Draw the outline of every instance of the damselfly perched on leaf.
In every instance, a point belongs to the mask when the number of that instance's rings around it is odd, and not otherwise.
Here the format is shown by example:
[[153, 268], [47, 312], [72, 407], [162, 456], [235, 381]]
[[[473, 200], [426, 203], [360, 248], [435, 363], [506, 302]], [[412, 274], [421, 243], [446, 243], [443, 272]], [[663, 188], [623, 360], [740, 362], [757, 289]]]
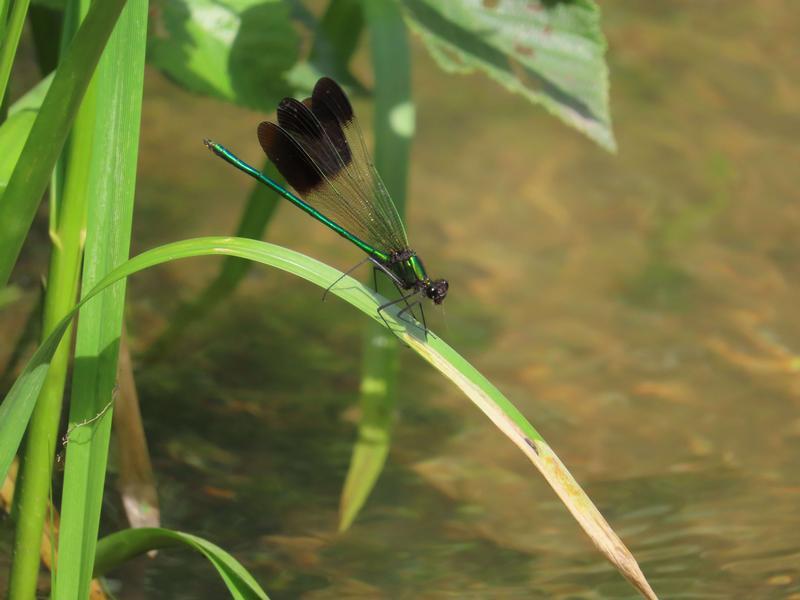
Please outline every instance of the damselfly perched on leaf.
[[390, 278], [401, 293], [401, 298], [385, 303], [378, 308], [378, 313], [395, 303], [406, 302], [400, 316], [419, 303], [419, 296], [426, 296], [438, 304], [442, 303], [448, 292], [448, 282], [443, 279], [433, 280], [428, 276], [421, 260], [409, 246], [402, 220], [370, 157], [349, 100], [339, 85], [330, 78], [322, 78], [316, 83], [311, 97], [301, 101], [291, 98], [282, 99], [277, 110], [277, 124], [263, 121], [258, 128], [258, 139], [264, 151], [297, 194], [293, 193], [245, 162], [219, 144], [205, 140], [207, 147], [224, 160], [266, 185], [310, 215], [356, 245], [367, 254], [366, 258], [350, 271], [367, 261], [371, 262], [376, 274], [379, 269]]

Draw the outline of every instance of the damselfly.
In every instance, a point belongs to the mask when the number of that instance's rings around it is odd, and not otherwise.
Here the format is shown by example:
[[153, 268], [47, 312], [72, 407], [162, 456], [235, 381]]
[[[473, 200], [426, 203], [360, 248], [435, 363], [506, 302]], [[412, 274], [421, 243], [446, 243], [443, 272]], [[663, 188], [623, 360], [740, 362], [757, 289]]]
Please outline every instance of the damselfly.
[[[424, 296], [441, 305], [447, 294], [449, 285], [445, 279], [434, 280], [429, 277], [421, 260], [409, 246], [404, 226], [396, 208], [371, 159], [350, 103], [342, 88], [330, 78], [322, 78], [316, 83], [311, 97], [301, 101], [291, 98], [282, 99], [277, 110], [277, 123], [263, 122], [258, 126], [258, 139], [264, 151], [296, 193], [292, 192], [240, 159], [220, 144], [205, 140], [205, 144], [218, 156], [272, 189], [280, 195], [363, 250], [367, 257], [347, 273], [369, 260], [377, 274], [378, 270], [386, 274], [402, 294], [399, 299], [386, 302], [377, 308], [379, 316], [389, 306], [402, 302], [406, 304], [399, 316], [419, 305], [419, 298]], [[423, 326], [427, 329], [423, 312]]]

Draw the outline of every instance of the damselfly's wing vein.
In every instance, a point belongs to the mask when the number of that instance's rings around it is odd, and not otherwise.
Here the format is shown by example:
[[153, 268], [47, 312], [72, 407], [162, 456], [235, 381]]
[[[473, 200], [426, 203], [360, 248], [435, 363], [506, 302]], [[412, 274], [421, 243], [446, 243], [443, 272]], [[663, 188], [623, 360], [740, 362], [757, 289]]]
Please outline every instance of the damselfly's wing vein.
[[394, 203], [377, 170], [367, 147], [358, 122], [348, 98], [339, 85], [331, 78], [321, 78], [315, 86], [312, 96], [312, 104], [315, 114], [330, 113], [335, 118], [342, 130], [352, 157], [349, 167], [351, 178], [368, 184], [370, 195], [375, 205], [375, 209], [387, 231], [393, 235], [395, 244], [401, 244], [403, 247], [394, 249], [404, 249], [409, 247], [405, 228]]
[[266, 122], [259, 125], [259, 140], [266, 153], [289, 183], [307, 203], [373, 247], [387, 253], [407, 248], [408, 244], [403, 224], [391, 199], [370, 158], [348, 100], [341, 88], [332, 80], [323, 77], [316, 85], [312, 97], [302, 102], [286, 98], [278, 107], [278, 124]]

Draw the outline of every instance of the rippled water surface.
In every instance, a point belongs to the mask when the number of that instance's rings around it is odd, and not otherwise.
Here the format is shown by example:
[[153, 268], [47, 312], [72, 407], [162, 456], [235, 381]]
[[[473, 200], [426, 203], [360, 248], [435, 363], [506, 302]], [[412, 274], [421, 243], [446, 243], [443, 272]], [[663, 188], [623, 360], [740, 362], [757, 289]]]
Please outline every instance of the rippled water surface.
[[[537, 109], [478, 77], [446, 76], [415, 46], [414, 87], [419, 110], [409, 199], [409, 234], [432, 274], [451, 280], [446, 319], [432, 311], [431, 324], [506, 393], [544, 435], [635, 554], [654, 587], [665, 598], [800, 598], [800, 175], [800, 82], [795, 5], [790, 0], [753, 3], [605, 1], [605, 28], [611, 44], [612, 102], [619, 153], [611, 156]], [[136, 369], [161, 495], [164, 525], [207, 536], [239, 557], [274, 598], [634, 598], [636, 592], [599, 556], [530, 464], [465, 398], [407, 350], [403, 354], [394, 443], [385, 473], [351, 532], [336, 534], [338, 499], [354, 439], [363, 317], [338, 301], [319, 303], [319, 290], [276, 271], [256, 267], [235, 297], [189, 331], [169, 358]], [[253, 128], [261, 117], [180, 92], [156, 73], [148, 73], [134, 251], [170, 240], [233, 231], [251, 183], [208, 155], [200, 142], [206, 134], [228, 144], [253, 161], [260, 157]], [[206, 259], [155, 269], [131, 281], [128, 317], [134, 355], [143, 355], [181, 299], [191, 297], [214, 274], [217, 263]], [[142, 560], [118, 575], [120, 597], [220, 598], [225, 594], [203, 559], [166, 550], [150, 565]], [[267, 238], [345, 268], [359, 255], [298, 211], [284, 205], [270, 227]], [[122, 526], [118, 508], [109, 501], [108, 528]], [[370, 105], [362, 99], [356, 106], [368, 125]]]

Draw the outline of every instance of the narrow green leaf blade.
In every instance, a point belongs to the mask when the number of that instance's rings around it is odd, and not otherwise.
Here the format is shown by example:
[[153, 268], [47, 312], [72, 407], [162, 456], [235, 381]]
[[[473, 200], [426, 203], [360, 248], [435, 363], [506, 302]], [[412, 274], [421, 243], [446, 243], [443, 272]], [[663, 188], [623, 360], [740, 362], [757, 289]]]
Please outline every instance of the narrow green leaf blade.
[[92, 3], [86, 18], [67, 51], [53, 79], [6, 189], [0, 207], [0, 287], [6, 284], [33, 219], [40, 200], [48, 184], [53, 168], [65, 142], [68, 132], [106, 42], [126, 0], [104, 0]]
[[21, 111], [30, 110], [38, 111], [50, 87], [55, 73], [53, 71], [39, 81], [21, 97], [11, 105], [8, 112], [9, 116], [13, 115]]
[[[116, 381], [118, 347], [122, 329], [125, 289], [125, 280], [116, 284], [105, 294], [86, 304], [81, 311], [76, 338], [69, 423], [90, 423], [74, 429], [68, 445], [61, 509], [61, 522], [58, 553], [59, 559], [54, 597], [58, 599], [88, 597], [103, 495], [112, 413], [112, 391]], [[95, 79], [96, 105], [92, 154], [87, 187], [89, 201], [82, 283], [84, 295], [106, 274], [128, 258], [135, 188], [144, 69], [148, 5], [147, 0], [128, 0], [100, 61]], [[99, 413], [103, 418], [93, 419]]]
[[36, 111], [27, 110], [11, 115], [0, 127], [0, 148], [4, 149], [0, 156], [0, 201], [1, 201], [10, 177], [14, 170], [37, 115]]
[[250, 574], [236, 559], [223, 549], [204, 539], [187, 533], [160, 528], [140, 528], [120, 531], [105, 537], [98, 541], [94, 569], [94, 577], [100, 577], [133, 557], [155, 549], [185, 546], [203, 554], [215, 567], [226, 585], [233, 598], [244, 600], [269, 598], [265, 592]]
[[[418, 354], [449, 379], [514, 443], [528, 456], [597, 547], [646, 598], [656, 598], [634, 558], [566, 468], [539, 434], [507, 398], [462, 357], [431, 331], [426, 337], [419, 328], [398, 317], [399, 307], [390, 307], [382, 313], [395, 334]], [[83, 299], [35, 353], [0, 407], [0, 480], [5, 476], [16, 448], [4, 438], [21, 438], [22, 432], [12, 430], [13, 426], [23, 427], [32, 407], [25, 403], [30, 394], [37, 395], [42, 380], [32, 377], [32, 371], [45, 369], [60, 336], [81, 305], [121, 279], [144, 269], [173, 260], [204, 255], [229, 255], [256, 261], [291, 273], [325, 289], [338, 282], [330, 291], [376, 321], [383, 321], [376, 311], [385, 299], [357, 281], [335, 269], [311, 258], [285, 248], [254, 240], [226, 237], [210, 237], [174, 242], [143, 253], [122, 264], [104, 278]], [[17, 416], [12, 426], [3, 417], [10, 411]]]
[[568, 2], [552, 0], [497, 0], [490, 2], [477, 2], [473, 0], [403, 0], [412, 28], [419, 33], [439, 65], [451, 72], [464, 72], [476, 69], [483, 71], [507, 89], [543, 106], [550, 112], [609, 150], [615, 150], [608, 100], [608, 70], [604, 58], [606, 43], [600, 27], [600, 12], [593, 0], [572, 0]]
[[39, 82], [9, 108], [8, 118], [0, 126], [0, 147], [3, 151], [0, 155], [0, 202], [35, 121], [40, 106], [53, 78], [52, 73]]

